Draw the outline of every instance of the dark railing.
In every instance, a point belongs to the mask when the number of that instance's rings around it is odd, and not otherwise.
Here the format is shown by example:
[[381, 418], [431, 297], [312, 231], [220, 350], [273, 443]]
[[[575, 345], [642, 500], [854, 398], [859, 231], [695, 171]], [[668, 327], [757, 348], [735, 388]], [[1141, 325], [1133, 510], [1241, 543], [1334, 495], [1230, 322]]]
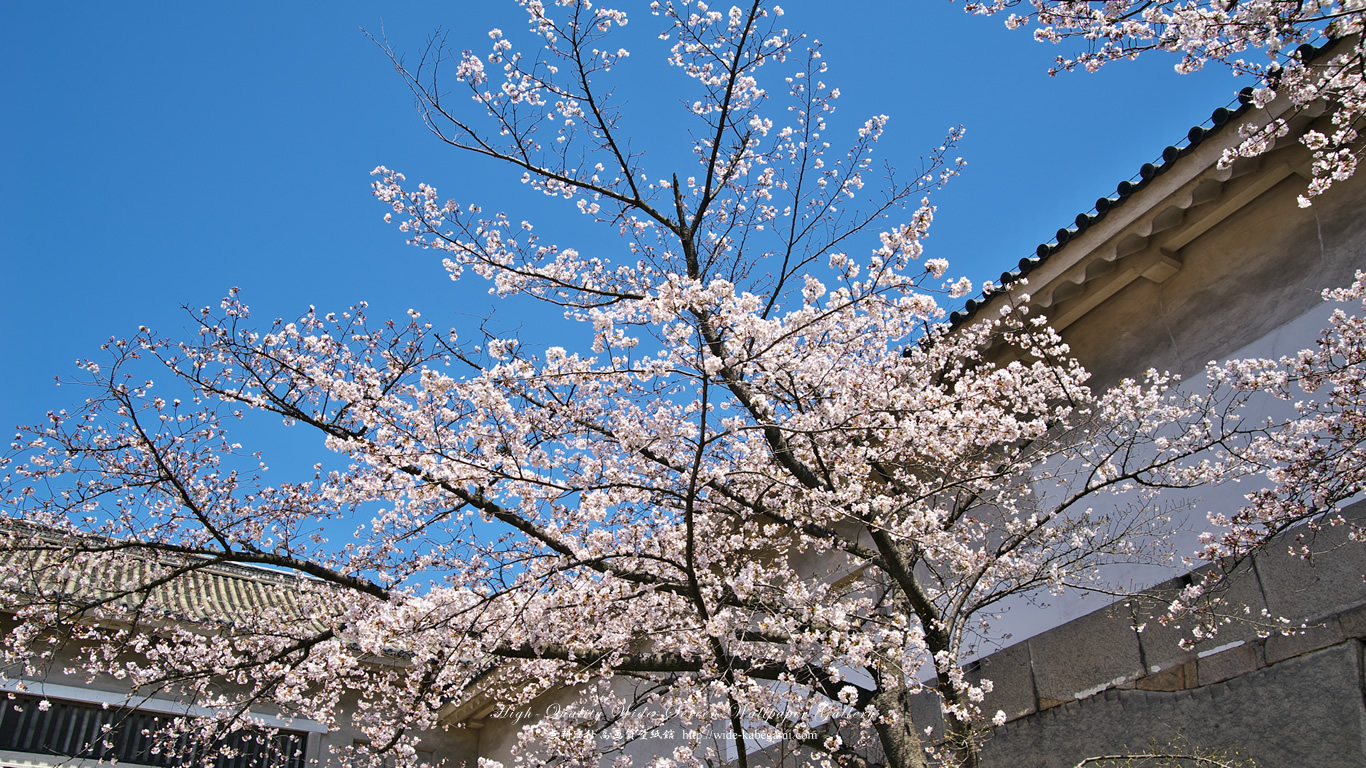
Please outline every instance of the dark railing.
[[307, 733], [279, 729], [271, 733], [244, 730], [233, 733], [212, 744], [197, 743], [185, 736], [171, 739], [158, 734], [174, 716], [131, 709], [12, 693], [8, 701], [0, 695], [0, 750], [143, 765], [158, 768], [177, 768], [181, 766], [204, 766], [208, 768], [303, 768]]

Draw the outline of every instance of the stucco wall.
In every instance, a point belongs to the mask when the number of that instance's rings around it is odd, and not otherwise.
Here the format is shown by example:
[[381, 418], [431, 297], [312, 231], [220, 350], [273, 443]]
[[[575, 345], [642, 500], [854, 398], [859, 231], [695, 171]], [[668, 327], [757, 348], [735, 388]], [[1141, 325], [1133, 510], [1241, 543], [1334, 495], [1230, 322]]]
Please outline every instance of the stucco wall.
[[[1188, 376], [1199, 373], [1208, 361], [1223, 358], [1262, 339], [1275, 340], [1277, 329], [1319, 304], [1322, 289], [1347, 286], [1356, 271], [1366, 266], [1366, 179], [1356, 177], [1337, 186], [1308, 209], [1298, 208], [1295, 198], [1303, 189], [1305, 179], [1293, 174], [1181, 249], [1182, 267], [1164, 283], [1136, 280], [1067, 328], [1062, 335], [1093, 374], [1095, 384], [1106, 385], [1151, 367]], [[1276, 351], [1270, 346], [1257, 352], [1270, 355]]]
[[[989, 713], [1002, 708], [1012, 720], [994, 731], [985, 751], [988, 765], [1070, 767], [1086, 756], [1165, 745], [1236, 750], [1262, 765], [1366, 766], [1366, 692], [1363, 688], [1363, 640], [1366, 636], [1366, 545], [1346, 541], [1343, 529], [1337, 527], [1320, 534], [1315, 544], [1322, 553], [1310, 564], [1289, 555], [1281, 541], [1245, 564], [1231, 583], [1230, 603], [1306, 624], [1292, 635], [1267, 634], [1264, 622], [1235, 622], [1188, 652], [1176, 645], [1182, 631], [1153, 622], [1153, 607], [1135, 599], [1096, 609], [1066, 596], [1040, 613], [1017, 615], [1015, 636], [1029, 638], [980, 659], [972, 673], [993, 679], [996, 687], [984, 706]], [[1163, 283], [1136, 280], [1065, 329], [1063, 336], [1102, 386], [1150, 367], [1180, 373], [1197, 386], [1206, 361], [1235, 357], [1288, 355], [1312, 342], [1332, 308], [1320, 302], [1321, 289], [1347, 285], [1366, 260], [1366, 179], [1354, 178], [1304, 210], [1294, 204], [1304, 180], [1293, 174], [1181, 249], [1182, 268]], [[1234, 508], [1249, 487], [1201, 488], [1200, 509]], [[1152, 589], [1158, 595], [1186, 584], [1180, 577]], [[939, 716], [927, 698], [919, 719], [933, 721]], [[1365, 502], [1350, 509], [1357, 521], [1366, 521]], [[1050, 619], [1068, 621], [1041, 632]]]

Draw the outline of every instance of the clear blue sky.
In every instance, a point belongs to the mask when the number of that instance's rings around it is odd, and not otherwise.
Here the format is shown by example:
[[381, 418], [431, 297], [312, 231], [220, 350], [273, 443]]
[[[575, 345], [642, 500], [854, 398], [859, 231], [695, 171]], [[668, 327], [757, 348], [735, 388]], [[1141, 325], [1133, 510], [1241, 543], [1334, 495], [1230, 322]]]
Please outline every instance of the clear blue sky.
[[[240, 286], [260, 319], [300, 314], [310, 303], [331, 311], [366, 298], [377, 315], [396, 315], [413, 306], [439, 325], [467, 326], [486, 311], [486, 286], [472, 275], [464, 285], [450, 283], [432, 256], [406, 246], [369, 193], [369, 170], [381, 163], [463, 199], [532, 219], [547, 199], [527, 195], [504, 171], [454, 154], [425, 132], [403, 83], [359, 27], [384, 32], [398, 49], [416, 51], [435, 27], [447, 29], [454, 47], [487, 48], [487, 28], [520, 29], [522, 14], [511, 2], [245, 2], [228, 3], [10, 3], [6, 8], [0, 49], [6, 81], [0, 130], [8, 181], [0, 187], [0, 329], [0, 426], [39, 421], [46, 409], [70, 406], [81, 393], [51, 383], [110, 336], [130, 336], [140, 324], [173, 333], [187, 325], [179, 306], [214, 304], [230, 286]], [[1055, 50], [993, 20], [970, 17], [946, 0], [799, 0], [785, 4], [788, 26], [810, 32], [824, 43], [830, 82], [843, 90], [833, 140], [874, 113], [893, 117], [880, 155], [907, 169], [954, 124], [965, 124], [967, 173], [936, 199], [941, 208], [927, 248], [976, 281], [999, 275], [1229, 99], [1242, 84], [1221, 70], [1179, 78], [1166, 57], [1121, 65], [1099, 75], [1046, 76]], [[656, 97], [669, 85], [643, 78], [623, 83], [624, 99]], [[673, 115], [656, 114], [635, 124], [643, 135], [666, 128]], [[642, 70], [655, 70], [660, 50], [635, 49]], [[632, 26], [656, 24], [646, 13], [637, 13]]]

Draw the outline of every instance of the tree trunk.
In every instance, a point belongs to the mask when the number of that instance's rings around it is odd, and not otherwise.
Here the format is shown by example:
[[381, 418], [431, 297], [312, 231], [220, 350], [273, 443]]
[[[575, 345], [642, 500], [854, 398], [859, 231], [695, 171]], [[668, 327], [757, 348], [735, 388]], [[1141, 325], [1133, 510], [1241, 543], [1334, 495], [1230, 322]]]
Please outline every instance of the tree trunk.
[[[872, 703], [882, 715], [875, 726], [886, 757], [888, 768], [929, 768], [928, 759], [911, 714], [911, 693], [904, 685], [898, 685], [894, 688], [880, 690], [873, 698]], [[884, 722], [889, 716], [896, 716], [896, 722]]]

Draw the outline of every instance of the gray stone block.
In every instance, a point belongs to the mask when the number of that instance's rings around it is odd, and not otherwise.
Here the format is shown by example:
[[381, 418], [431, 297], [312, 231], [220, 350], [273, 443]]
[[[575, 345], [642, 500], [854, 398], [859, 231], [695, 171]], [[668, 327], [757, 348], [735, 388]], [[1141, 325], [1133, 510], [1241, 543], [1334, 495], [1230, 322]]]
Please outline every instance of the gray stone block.
[[[1366, 603], [1366, 545], [1348, 540], [1346, 525], [1325, 526], [1317, 532], [1295, 529], [1273, 540], [1264, 551], [1255, 556], [1256, 565], [1271, 614], [1297, 621], [1335, 614]], [[1366, 511], [1366, 501], [1344, 510], [1344, 516], [1360, 524]], [[1309, 561], [1288, 551], [1306, 545], [1313, 554]]]
[[1120, 603], [1087, 615], [1028, 640], [1029, 651], [1040, 708], [1056, 703], [1089, 696], [1108, 688], [1141, 676], [1144, 672], [1138, 636], [1132, 626], [1128, 608]]
[[911, 696], [912, 719], [917, 732], [924, 736], [926, 727], [933, 729], [930, 741], [936, 741], [944, 735], [944, 724], [943, 713], [939, 696], [931, 689], [925, 689]]
[[1354, 638], [1366, 637], [1366, 605], [1361, 605], [1347, 610], [1337, 616], [1342, 631], [1345, 637]]
[[1153, 673], [1179, 666], [1195, 659], [1195, 651], [1184, 649], [1179, 644], [1191, 634], [1188, 625], [1180, 620], [1166, 625], [1161, 621], [1171, 601], [1187, 582], [1183, 579], [1172, 579], [1125, 600], [1132, 612], [1132, 622], [1137, 632], [1146, 673]]
[[1228, 750], [1255, 761], [1258, 766], [1313, 766], [1317, 768], [1358, 768], [1366, 764], [1366, 710], [1363, 706], [1358, 643], [1352, 642], [1285, 661], [1229, 681], [1191, 690], [1173, 691], [1115, 690], [1019, 719], [994, 730], [984, 748], [983, 765], [1035, 768], [1070, 768], [1086, 757], [1158, 745], [1187, 749]]
[[1250, 674], [1263, 666], [1260, 647], [1256, 642], [1239, 641], [1239, 645], [1200, 657], [1196, 663], [1198, 671], [1198, 680], [1200, 687]]
[[1133, 687], [1138, 689], [1152, 691], [1177, 691], [1198, 686], [1197, 664], [1191, 661], [1152, 673], [1135, 681]]
[[1028, 642], [1020, 642], [982, 658], [973, 664], [967, 675], [971, 682], [975, 683], [985, 678], [992, 681], [994, 690], [986, 696], [981, 709], [989, 717], [1002, 710], [1010, 720], [1037, 711], [1037, 705]]
[[1207, 565], [1190, 574], [1195, 581], [1205, 579], [1217, 568], [1224, 568], [1222, 576], [1209, 589], [1207, 594], [1212, 600], [1213, 619], [1217, 621], [1216, 634], [1195, 644], [1195, 650], [1201, 651], [1239, 640], [1251, 641], [1264, 635], [1269, 627], [1263, 612], [1267, 607], [1260, 580], [1252, 562], [1245, 562], [1228, 565]]
[[[1211, 601], [1201, 606], [1201, 615], [1184, 615], [1164, 625], [1160, 620], [1170, 604], [1187, 584], [1204, 580], [1216, 566], [1211, 565], [1198, 569], [1188, 576], [1174, 579], [1149, 589], [1129, 600], [1135, 611], [1134, 625], [1144, 627], [1139, 637], [1148, 672], [1164, 670], [1193, 660], [1196, 653], [1240, 640], [1252, 642], [1266, 633], [1270, 627], [1262, 614], [1266, 606], [1256, 572], [1249, 561], [1232, 567], [1210, 590]], [[1180, 642], [1193, 640], [1193, 629], [1197, 623], [1212, 622], [1217, 630], [1214, 635], [1193, 643], [1190, 650], [1181, 649]]]
[[1341, 643], [1346, 639], [1342, 633], [1340, 625], [1335, 617], [1326, 621], [1297, 630], [1288, 635], [1274, 634], [1266, 638], [1264, 646], [1266, 664], [1273, 664], [1283, 660]]

